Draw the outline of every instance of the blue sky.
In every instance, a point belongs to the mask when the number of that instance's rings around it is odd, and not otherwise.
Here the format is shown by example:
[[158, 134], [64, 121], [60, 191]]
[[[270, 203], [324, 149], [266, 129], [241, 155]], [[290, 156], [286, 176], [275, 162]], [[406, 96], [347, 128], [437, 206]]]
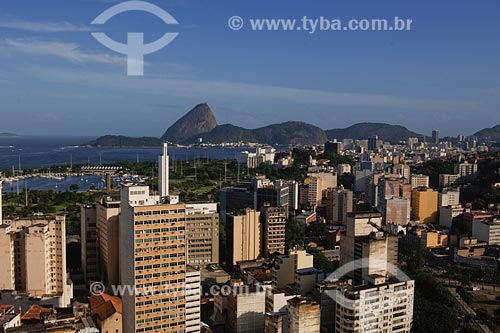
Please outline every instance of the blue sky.
[[[160, 136], [167, 127], [198, 103], [209, 102], [220, 124], [229, 123], [250, 128], [290, 120], [306, 121], [325, 129], [344, 127], [363, 121], [376, 121], [400, 124], [418, 132], [428, 134], [436, 127], [445, 135], [471, 134], [480, 129], [500, 124], [500, 78], [500, 3], [496, 0], [471, 1], [467, 0], [371, 1], [350, 0], [342, 1], [240, 1], [164, 0], [153, 1], [177, 19], [179, 26], [168, 26], [151, 14], [140, 12], [121, 13], [103, 26], [93, 26], [89, 23], [104, 10], [123, 1], [103, 0], [1, 0], [0, 9], [0, 132], [48, 135], [92, 135], [115, 134]], [[413, 19], [412, 31], [323, 31], [310, 34], [304, 31], [251, 31], [247, 20], [251, 18], [303, 18], [353, 19], [391, 18], [395, 16]], [[127, 32], [145, 32], [146, 42], [152, 42], [168, 31], [179, 32], [179, 36], [163, 50], [146, 56], [145, 77], [127, 77], [125, 57], [107, 49], [91, 36], [91, 31], [102, 31], [118, 41], [126, 42]], [[246, 21], [242, 30], [233, 31], [227, 27], [228, 17], [239, 15]]]

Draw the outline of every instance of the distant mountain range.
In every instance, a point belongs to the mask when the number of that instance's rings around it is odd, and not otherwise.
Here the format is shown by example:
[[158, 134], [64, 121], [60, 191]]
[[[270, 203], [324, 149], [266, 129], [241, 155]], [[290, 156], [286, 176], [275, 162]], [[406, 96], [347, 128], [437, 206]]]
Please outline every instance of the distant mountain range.
[[493, 141], [500, 142], [500, 124], [496, 126], [491, 128], [486, 128], [479, 131], [473, 135], [477, 136], [480, 141]]
[[0, 138], [7, 138], [18, 137], [18, 135], [17, 134], [9, 133], [0, 133]]
[[147, 137], [132, 138], [134, 137], [121, 136], [107, 135], [98, 138], [85, 144], [85, 145], [95, 147], [159, 147], [163, 141], [159, 138]]
[[326, 142], [327, 138], [323, 130], [318, 127], [302, 122], [288, 122], [266, 126], [261, 128], [253, 129], [248, 129], [236, 126], [230, 124], [218, 125], [215, 117], [207, 103], [198, 105], [177, 121], [168, 129], [162, 137], [163, 140], [182, 144], [199, 142], [200, 138], [204, 142], [216, 144], [226, 142], [250, 142], [275, 145], [296, 144], [300, 145], [319, 144]]
[[196, 106], [185, 115], [178, 120], [166, 130], [162, 137], [163, 140], [178, 143], [184, 142], [202, 134], [208, 133], [218, 127], [217, 122], [215, 117], [208, 104], [204, 103]]
[[392, 125], [384, 123], [374, 123], [367, 122], [363, 123], [359, 123], [342, 129], [335, 129], [327, 130], [326, 132], [328, 139], [332, 140], [334, 139], [341, 140], [349, 138], [358, 140], [371, 138], [376, 135], [385, 142], [397, 143], [406, 140], [410, 137], [420, 137], [424, 136], [409, 130], [406, 127], [398, 125]]
[[[329, 129], [325, 131], [318, 127], [304, 122], [292, 121], [270, 125], [255, 129], [249, 129], [229, 124], [218, 125], [214, 114], [207, 103], [203, 103], [196, 106], [167, 129], [161, 138], [152, 138], [148, 137], [136, 138], [106, 135], [86, 144], [91, 146], [112, 147], [144, 147], [159, 146], [162, 140], [178, 144], [191, 144], [200, 142], [217, 144], [227, 142], [249, 142], [273, 145], [311, 145], [322, 144], [328, 140], [357, 139], [367, 139], [376, 135], [385, 142], [396, 143], [406, 140], [410, 137], [423, 137], [423, 135], [412, 131], [403, 126], [383, 123], [375, 123], [367, 122], [355, 124], [346, 128]], [[486, 139], [500, 141], [500, 125], [492, 128], [484, 129], [475, 134], [482, 140]]]

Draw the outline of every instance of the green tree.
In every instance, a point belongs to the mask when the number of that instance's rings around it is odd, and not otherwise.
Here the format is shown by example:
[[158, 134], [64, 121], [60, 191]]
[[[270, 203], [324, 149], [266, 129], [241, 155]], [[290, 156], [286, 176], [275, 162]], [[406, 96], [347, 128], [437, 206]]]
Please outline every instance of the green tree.
[[73, 192], [77, 192], [79, 189], [79, 185], [77, 184], [72, 184], [71, 186], [70, 184], [69, 190]]
[[297, 246], [304, 246], [305, 240], [304, 230], [304, 226], [299, 223], [294, 217], [287, 219], [286, 223], [285, 238], [285, 243], [287, 251]]

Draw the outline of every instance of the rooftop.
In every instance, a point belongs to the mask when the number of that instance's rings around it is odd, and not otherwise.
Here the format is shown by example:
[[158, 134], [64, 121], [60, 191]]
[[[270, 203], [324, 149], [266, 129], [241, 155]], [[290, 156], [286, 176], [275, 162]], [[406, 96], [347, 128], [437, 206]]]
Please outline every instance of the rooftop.
[[122, 314], [122, 300], [118, 297], [109, 295], [105, 293], [103, 293], [98, 296], [90, 296], [90, 306], [92, 315], [97, 315], [100, 320], [104, 320], [108, 318], [112, 315], [117, 312]]

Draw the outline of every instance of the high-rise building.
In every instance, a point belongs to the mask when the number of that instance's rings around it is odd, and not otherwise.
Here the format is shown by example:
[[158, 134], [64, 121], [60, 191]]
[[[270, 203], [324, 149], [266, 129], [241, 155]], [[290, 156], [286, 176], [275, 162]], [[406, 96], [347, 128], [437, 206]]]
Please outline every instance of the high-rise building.
[[378, 135], [377, 137], [376, 135], [368, 139], [368, 150], [371, 151], [376, 150], [378, 147], [379, 140], [378, 139]]
[[226, 239], [227, 243], [226, 248], [226, 264], [229, 268], [235, 265], [239, 261], [254, 260], [261, 256], [261, 250], [262, 228], [260, 218], [260, 212], [252, 209], [245, 209], [239, 216], [237, 212], [232, 214], [227, 214], [226, 219]]
[[265, 329], [264, 333], [283, 333], [283, 324], [284, 314], [279, 312], [266, 312], [265, 315]]
[[451, 229], [454, 219], [458, 216], [462, 214], [464, 210], [462, 206], [460, 205], [456, 205], [454, 206], [445, 206], [439, 207], [439, 225]]
[[335, 333], [378, 332], [390, 332], [409, 333], [412, 331], [413, 315], [414, 293], [414, 280], [402, 281], [395, 281], [381, 282], [386, 279], [381, 279], [378, 281], [373, 281], [377, 284], [368, 284], [361, 287], [350, 284], [346, 282], [335, 282], [331, 288], [348, 301], [338, 302], [334, 305], [336, 309], [333, 313], [335, 320]]
[[119, 242], [120, 202], [117, 198], [108, 197], [96, 204], [97, 242], [98, 252], [99, 274], [105, 286], [120, 285], [119, 268]]
[[56, 295], [60, 296], [60, 306], [69, 306], [72, 295], [72, 286], [67, 279], [66, 260], [66, 242], [65, 215], [60, 214], [41, 218], [6, 220], [2, 224], [0, 240], [5, 249], [0, 257], [0, 266], [2, 267], [1, 282], [8, 289], [24, 292], [33, 297]]
[[343, 148], [343, 144], [342, 142], [338, 142], [335, 140], [333, 141], [329, 141], [325, 143], [325, 152], [330, 153], [336, 154], [340, 154], [342, 152]]
[[[290, 188], [290, 184], [280, 180], [273, 182], [263, 176], [258, 176], [253, 178], [251, 182], [241, 182], [234, 186], [229, 188], [222, 188], [220, 194], [220, 211], [222, 223], [225, 224], [226, 213], [230, 213], [248, 208], [259, 210], [266, 204], [275, 207], [284, 207], [288, 217], [290, 203], [294, 206], [298, 206], [298, 192], [291, 193], [294, 197], [291, 200], [289, 194]], [[299, 188], [297, 183], [295, 188]], [[297, 209], [293, 208], [293, 211]]]
[[474, 219], [472, 227], [472, 236], [480, 241], [488, 242], [488, 245], [500, 245], [500, 218], [497, 216], [485, 219]]
[[185, 333], [199, 333], [201, 329], [201, 314], [200, 310], [201, 302], [201, 280], [200, 271], [190, 266], [187, 266], [186, 275], [186, 303], [185, 308], [186, 322], [186, 326]]
[[439, 187], [443, 188], [444, 187], [452, 186], [460, 177], [458, 174], [440, 174], [439, 177]]
[[278, 288], [283, 288], [291, 284], [295, 284], [295, 271], [302, 269], [309, 268], [313, 268], [313, 255], [309, 254], [304, 250], [293, 250], [287, 255], [278, 256], [275, 261], [275, 265], [273, 268], [273, 274], [272, 283], [273, 287]]
[[244, 183], [242, 182], [234, 186], [227, 188], [222, 188], [220, 192], [220, 212], [221, 216], [222, 224], [225, 224], [226, 220], [227, 213], [230, 213], [248, 208], [254, 209], [255, 205], [255, 201], [254, 192], [251, 183]]
[[202, 267], [212, 263], [219, 263], [219, 216], [216, 203], [191, 203], [186, 205], [186, 232], [188, 256], [188, 264], [195, 267]]
[[417, 220], [421, 223], [433, 223], [437, 221], [438, 213], [438, 192], [432, 189], [428, 188], [418, 188], [413, 190], [412, 195], [412, 210], [413, 220]]
[[14, 248], [14, 237], [15, 235], [10, 232], [11, 227], [7, 224], [0, 224], [0, 264], [2, 268], [0, 271], [0, 290], [15, 290], [15, 283]]
[[233, 288], [230, 294], [227, 298], [227, 311], [226, 332], [245, 333], [260, 333], [264, 332], [265, 327], [265, 305], [266, 295], [265, 290], [258, 286], [256, 287], [241, 286], [245, 288]]
[[253, 186], [255, 199], [255, 203], [252, 209], [260, 210], [263, 206], [267, 204], [274, 207], [283, 207], [285, 210], [286, 216], [288, 216], [289, 210], [289, 187], [283, 180], [278, 180], [273, 183], [267, 179], [263, 177], [255, 177], [252, 182]]
[[385, 235], [381, 228], [382, 222], [382, 217], [380, 213], [376, 212], [354, 212], [348, 214], [346, 234], [341, 237], [341, 265], [347, 264], [358, 259], [362, 259], [368, 262], [372, 261], [378, 263], [375, 265], [365, 265], [365, 267], [350, 273], [354, 279], [355, 283], [361, 283], [369, 275], [384, 273], [387, 268], [383, 263], [397, 264], [397, 237], [393, 236]]
[[378, 203], [377, 207], [381, 213], [384, 223], [392, 222], [401, 225], [405, 225], [409, 222], [410, 216], [411, 185], [404, 183], [402, 178], [396, 177], [385, 176], [378, 178]]
[[[369, 179], [374, 173], [375, 172], [371, 169], [363, 169], [361, 165], [359, 165], [354, 171], [355, 178], [354, 189], [357, 192], [366, 193], [366, 185], [369, 180]], [[370, 164], [372, 164], [371, 161]]]
[[387, 223], [393, 223], [398, 225], [405, 226], [410, 222], [411, 212], [411, 200], [401, 197], [392, 197], [392, 198], [385, 200], [385, 206], [384, 221]]
[[289, 212], [291, 213], [295, 213], [299, 208], [299, 183], [296, 181], [290, 181], [288, 182], [289, 194]]
[[382, 217], [378, 212], [358, 212], [348, 214], [347, 232], [343, 238], [341, 246], [341, 265], [353, 262], [353, 270], [341, 277], [336, 277], [322, 286], [323, 289], [328, 289], [335, 292], [330, 294], [334, 302], [335, 311], [331, 313], [335, 318], [335, 332], [342, 333], [367, 332], [411, 332], [413, 315], [414, 281], [403, 278], [396, 269], [398, 254], [397, 236], [388, 235], [380, 228]]
[[459, 174], [459, 178], [462, 182], [469, 181], [470, 181], [476, 178], [478, 170], [478, 165], [475, 163], [471, 163], [465, 162], [454, 166], [456, 167], [455, 168], [455, 173]]
[[410, 167], [408, 165], [404, 164], [395, 164], [392, 169], [392, 173], [395, 175], [397, 175], [402, 178], [404, 183], [410, 183], [411, 173]]
[[81, 248], [82, 266], [84, 281], [88, 283], [99, 280], [98, 267], [97, 244], [96, 210], [96, 205], [90, 206], [85, 205], [81, 207]]
[[432, 133], [432, 142], [435, 144], [439, 144], [440, 139], [439, 135], [439, 131], [437, 130], [433, 130]]
[[332, 188], [326, 190], [326, 217], [327, 221], [340, 222], [346, 222], [347, 217], [347, 213], [353, 211], [353, 191], [345, 189], [341, 186], [341, 187], [336, 189]]
[[3, 195], [3, 182], [0, 178], [0, 225], [4, 224], [3, 223], [3, 209], [2, 211], [3, 203], [2, 199]]
[[446, 189], [441, 192], [439, 192], [438, 197], [438, 206], [439, 208], [449, 206], [456, 206], [460, 204], [460, 191], [457, 189]]
[[412, 189], [414, 189], [420, 187], [429, 187], [429, 176], [421, 174], [414, 174], [412, 175], [411, 176], [411, 183]]
[[285, 254], [285, 241], [286, 219], [285, 207], [272, 207], [266, 204], [261, 210], [261, 216], [263, 223], [263, 245], [262, 254], [267, 257], [276, 253]]
[[329, 188], [337, 188], [337, 178], [336, 174], [324, 172], [319, 173], [309, 173], [304, 183], [308, 186], [308, 201], [310, 205], [316, 206], [321, 205], [323, 191]]
[[120, 260], [121, 284], [127, 286], [135, 286], [136, 290], [132, 293], [125, 292], [122, 296], [123, 308], [123, 333], [148, 332], [186, 332], [187, 314], [187, 302], [185, 290], [188, 277], [187, 268], [186, 225], [185, 205], [178, 203], [174, 200], [168, 202], [158, 196], [150, 195], [148, 186], [123, 185], [121, 191], [121, 211], [119, 227], [120, 231]]
[[168, 145], [165, 141], [162, 146], [162, 153], [159, 157], [158, 179], [158, 183], [159, 193], [161, 197], [165, 197], [169, 195], [169, 162], [168, 149]]
[[319, 304], [315, 301], [306, 297], [298, 296], [287, 301], [288, 305], [287, 309], [288, 311], [289, 333], [321, 333], [320, 326], [320, 321], [321, 313]]

